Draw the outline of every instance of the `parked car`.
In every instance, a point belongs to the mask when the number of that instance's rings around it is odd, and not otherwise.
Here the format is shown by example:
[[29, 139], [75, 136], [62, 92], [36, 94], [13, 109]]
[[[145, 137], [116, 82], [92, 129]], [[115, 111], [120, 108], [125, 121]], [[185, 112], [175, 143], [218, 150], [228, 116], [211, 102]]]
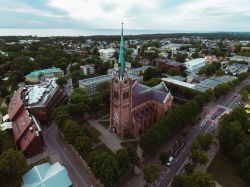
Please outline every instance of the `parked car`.
[[173, 164], [173, 159], [174, 159], [171, 155], [166, 163], [167, 166], [169, 166]]
[[186, 143], [187, 142], [183, 141], [180, 143], [180, 149], [183, 149]]

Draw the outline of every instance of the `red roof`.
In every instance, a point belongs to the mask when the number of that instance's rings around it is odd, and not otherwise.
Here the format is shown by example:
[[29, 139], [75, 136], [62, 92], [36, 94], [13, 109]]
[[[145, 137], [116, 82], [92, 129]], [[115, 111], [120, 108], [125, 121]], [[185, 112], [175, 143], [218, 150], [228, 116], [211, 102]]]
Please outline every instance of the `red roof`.
[[29, 115], [28, 111], [24, 108], [18, 113], [18, 114], [13, 121], [12, 125], [13, 131], [15, 138], [16, 142], [20, 137], [26, 130], [32, 122], [32, 120], [30, 116]]
[[[36, 126], [28, 111], [29, 110], [26, 110], [25, 106], [21, 97], [22, 96], [23, 88], [19, 88], [14, 94], [9, 105], [8, 112], [9, 116], [12, 121], [12, 127], [15, 140], [20, 146], [21, 150], [26, 150], [27, 148], [34, 139], [36, 136]], [[29, 128], [31, 128], [32, 127], [31, 131]]]
[[21, 94], [23, 90], [23, 88], [19, 88], [14, 94], [11, 99], [8, 109], [8, 113], [11, 120], [13, 120], [13, 119], [20, 109], [24, 106], [23, 102], [21, 98]]

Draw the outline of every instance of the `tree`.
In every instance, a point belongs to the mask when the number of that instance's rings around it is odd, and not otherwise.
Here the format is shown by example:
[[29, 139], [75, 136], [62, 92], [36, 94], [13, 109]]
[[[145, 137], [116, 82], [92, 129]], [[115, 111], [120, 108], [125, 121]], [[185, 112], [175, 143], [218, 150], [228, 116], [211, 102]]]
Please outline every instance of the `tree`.
[[134, 150], [130, 149], [132, 148], [125, 147], [125, 148], [120, 149], [116, 152], [116, 156], [119, 166], [120, 169], [124, 172], [126, 171], [138, 161], [138, 159], [137, 155]]
[[147, 183], [152, 183], [159, 178], [160, 174], [160, 166], [155, 164], [146, 164], [144, 167], [143, 171], [144, 173], [144, 179], [145, 179]]
[[248, 95], [249, 95], [247, 90], [243, 90], [240, 94], [241, 94], [241, 97], [244, 102], [246, 102], [248, 99]]
[[9, 182], [19, 179], [23, 173], [27, 168], [27, 167], [24, 156], [22, 152], [18, 152], [12, 149], [8, 149], [7, 151], [3, 152], [0, 156], [0, 184], [1, 182], [3, 186], [4, 185]]
[[62, 127], [65, 121], [70, 118], [70, 116], [68, 112], [64, 110], [62, 109], [64, 108], [59, 107], [57, 108], [56, 108], [52, 115], [52, 117], [57, 123], [59, 127]]
[[194, 163], [203, 164], [204, 164], [208, 161], [208, 157], [206, 153], [206, 152], [199, 150], [194, 150], [193, 152], [192, 150], [191, 157]]
[[222, 150], [228, 153], [238, 144], [242, 141], [243, 131], [241, 126], [239, 122], [231, 122], [227, 124], [222, 124], [219, 133], [219, 140]]
[[207, 150], [208, 150], [212, 142], [212, 138], [213, 138], [211, 133], [206, 133], [202, 135], [199, 135], [197, 138], [197, 139], [199, 142], [202, 149], [206, 151]]
[[89, 155], [89, 163], [93, 172], [102, 182], [108, 186], [112, 186], [114, 183], [118, 178], [120, 174], [120, 171], [118, 163], [114, 155], [108, 152], [101, 150], [96, 150]]
[[241, 164], [240, 170], [243, 177], [246, 181], [250, 182], [250, 156], [246, 156], [248, 157], [243, 158]]
[[215, 183], [213, 176], [211, 174], [204, 172], [206, 173], [200, 172], [194, 172], [186, 176], [184, 175], [179, 175], [175, 176], [175, 177], [172, 184], [173, 187], [214, 187], [216, 186]]
[[185, 170], [186, 174], [191, 174], [194, 170], [195, 167], [194, 164], [193, 164], [190, 162], [188, 162], [185, 166]]
[[77, 123], [75, 121], [71, 120], [67, 120], [64, 125], [63, 130], [64, 137], [65, 139], [68, 143], [73, 144], [78, 136], [83, 136], [85, 135], [83, 129], [79, 127]]
[[164, 164], [169, 160], [170, 154], [171, 153], [165, 152], [161, 152], [160, 155], [160, 159], [162, 163], [163, 164]]
[[143, 76], [144, 80], [145, 81], [149, 81], [150, 79], [158, 77], [160, 74], [160, 73], [159, 69], [155, 68], [152, 68], [150, 67], [146, 69]]
[[65, 76], [59, 76], [56, 81], [57, 84], [61, 87], [62, 87], [67, 84], [67, 80]]
[[76, 137], [74, 145], [77, 151], [84, 155], [85, 156], [87, 156], [91, 150], [92, 145], [91, 142], [90, 138], [87, 136], [80, 136]]

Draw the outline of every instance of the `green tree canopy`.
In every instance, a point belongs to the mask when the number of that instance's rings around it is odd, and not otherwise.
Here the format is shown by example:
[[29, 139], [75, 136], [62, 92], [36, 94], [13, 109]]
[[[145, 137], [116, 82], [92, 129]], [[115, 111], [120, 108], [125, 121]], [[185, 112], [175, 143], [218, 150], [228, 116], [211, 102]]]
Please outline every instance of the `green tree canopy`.
[[143, 171], [144, 173], [144, 179], [145, 179], [147, 183], [152, 183], [158, 179], [160, 175], [160, 166], [155, 164], [146, 164], [144, 167]]
[[119, 164], [118, 163], [115, 157], [115, 156], [108, 152], [101, 150], [96, 150], [89, 155], [89, 163], [91, 167], [92, 170], [97, 177], [100, 178], [103, 183], [108, 186], [112, 186], [118, 178], [120, 174]]
[[0, 183], [3, 185], [11, 181], [19, 179], [24, 172], [27, 168], [27, 167], [24, 156], [22, 152], [18, 152], [12, 149], [8, 149], [8, 150], [3, 152], [0, 156]]

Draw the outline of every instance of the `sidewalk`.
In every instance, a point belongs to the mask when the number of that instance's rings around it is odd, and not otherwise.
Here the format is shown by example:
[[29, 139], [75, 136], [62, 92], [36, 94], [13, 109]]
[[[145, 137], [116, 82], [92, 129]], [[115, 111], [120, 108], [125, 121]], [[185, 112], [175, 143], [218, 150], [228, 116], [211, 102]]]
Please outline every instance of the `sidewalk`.
[[102, 134], [99, 138], [111, 151], [115, 153], [118, 150], [122, 148], [123, 147], [119, 144], [121, 144], [121, 140], [115, 135], [117, 134], [113, 134], [108, 131], [109, 130], [105, 128], [96, 120], [90, 119], [92, 120], [88, 120], [88, 123], [92, 126], [98, 131]]

